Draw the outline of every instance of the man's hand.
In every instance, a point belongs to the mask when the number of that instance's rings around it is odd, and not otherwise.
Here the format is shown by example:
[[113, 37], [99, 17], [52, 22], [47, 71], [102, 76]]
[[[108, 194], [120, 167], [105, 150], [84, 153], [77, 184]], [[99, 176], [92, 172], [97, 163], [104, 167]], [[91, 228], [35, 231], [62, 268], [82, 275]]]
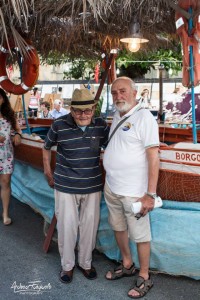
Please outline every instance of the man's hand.
[[150, 211], [153, 210], [155, 201], [154, 199], [146, 194], [144, 196], [137, 200], [140, 201], [141, 201], [142, 205], [142, 207], [140, 213], [143, 217], [144, 216]]
[[53, 175], [50, 164], [51, 158], [51, 151], [49, 150], [43, 149], [43, 159], [44, 173], [47, 179], [49, 185], [52, 189], [54, 186], [54, 182]]

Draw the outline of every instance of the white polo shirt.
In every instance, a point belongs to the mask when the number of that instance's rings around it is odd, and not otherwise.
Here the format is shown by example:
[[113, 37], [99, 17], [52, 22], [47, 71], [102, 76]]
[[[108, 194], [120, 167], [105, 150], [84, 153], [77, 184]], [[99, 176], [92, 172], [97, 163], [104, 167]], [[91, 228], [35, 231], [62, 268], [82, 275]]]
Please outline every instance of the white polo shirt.
[[130, 116], [116, 131], [110, 141], [104, 153], [103, 164], [106, 171], [106, 181], [112, 192], [121, 195], [135, 197], [142, 197], [147, 190], [148, 184], [148, 163], [146, 153], [146, 149], [155, 146], [159, 146], [159, 135], [157, 122], [149, 110], [141, 108], [141, 104], [138, 104], [125, 115], [121, 118], [118, 111], [115, 113], [110, 132], [110, 135], [119, 122], [125, 117]]

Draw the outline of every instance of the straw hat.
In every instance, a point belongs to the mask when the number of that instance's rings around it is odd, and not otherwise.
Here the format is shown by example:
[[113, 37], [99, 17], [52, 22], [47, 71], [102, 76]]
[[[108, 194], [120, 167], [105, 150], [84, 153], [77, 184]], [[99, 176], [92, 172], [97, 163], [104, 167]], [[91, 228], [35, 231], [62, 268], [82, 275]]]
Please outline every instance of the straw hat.
[[75, 89], [72, 96], [71, 107], [81, 109], [83, 110], [87, 108], [91, 108], [95, 105], [94, 98], [90, 91], [87, 89]]

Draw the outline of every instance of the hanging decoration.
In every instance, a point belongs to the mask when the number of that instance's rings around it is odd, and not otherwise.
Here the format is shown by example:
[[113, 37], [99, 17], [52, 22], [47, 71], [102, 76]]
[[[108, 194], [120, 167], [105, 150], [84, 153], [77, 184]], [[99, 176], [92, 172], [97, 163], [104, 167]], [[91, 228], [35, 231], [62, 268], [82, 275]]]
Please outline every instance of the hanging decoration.
[[[107, 78], [107, 82], [109, 85], [112, 84], [113, 81], [117, 78], [116, 69], [116, 64], [115, 59], [117, 56], [118, 50], [116, 49], [112, 49], [110, 52], [110, 54], [113, 54], [113, 58], [109, 67]], [[104, 52], [102, 55], [103, 60], [102, 61], [101, 65], [104, 70], [107, 68], [109, 54]]]
[[95, 66], [94, 75], [94, 79], [97, 84], [99, 80], [100, 69], [99, 64], [98, 62]]

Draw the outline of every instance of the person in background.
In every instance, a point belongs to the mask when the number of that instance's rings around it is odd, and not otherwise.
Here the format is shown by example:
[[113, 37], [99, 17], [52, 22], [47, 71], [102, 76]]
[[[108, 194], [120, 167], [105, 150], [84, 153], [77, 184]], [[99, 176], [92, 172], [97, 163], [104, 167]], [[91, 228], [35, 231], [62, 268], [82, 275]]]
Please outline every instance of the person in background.
[[62, 107], [62, 101], [59, 99], [55, 99], [54, 102], [54, 109], [50, 111], [50, 117], [54, 119], [56, 119], [69, 113], [66, 109]]
[[[111, 92], [116, 110], [110, 132], [110, 140], [104, 152], [103, 163], [106, 173], [106, 181], [104, 190], [105, 200], [107, 204], [109, 212], [109, 221], [114, 232], [116, 240], [122, 255], [122, 263], [118, 268], [107, 272], [106, 279], [112, 280], [135, 275], [136, 273], [129, 244], [129, 238], [136, 242], [140, 267], [139, 274], [128, 294], [129, 298], [140, 298], [146, 295], [153, 284], [152, 280], [149, 274], [150, 246], [151, 234], [149, 216], [148, 212], [153, 210], [156, 196], [156, 190], [158, 178], [159, 166], [158, 150], [159, 146], [158, 126], [156, 121], [150, 111], [141, 107], [141, 103], [137, 104], [135, 83], [129, 77], [119, 77], [112, 84]], [[131, 204], [137, 201], [141, 201], [142, 205], [140, 215], [136, 216], [131, 212]], [[111, 138], [111, 136], [117, 125], [124, 120], [117, 129]]]
[[41, 111], [41, 115], [40, 118], [51, 118], [50, 111], [50, 105], [48, 101], [43, 101], [40, 106]]
[[[72, 96], [71, 107], [71, 112], [55, 120], [51, 126], [46, 138], [43, 152], [44, 172], [50, 186], [55, 188], [55, 212], [57, 219], [58, 241], [62, 269], [60, 273], [60, 280], [64, 283], [71, 283], [73, 276], [73, 272], [75, 265], [75, 247], [78, 239], [78, 268], [86, 278], [91, 280], [97, 278], [97, 273], [92, 263], [92, 252], [96, 243], [96, 237], [100, 214], [100, 203], [103, 186], [102, 175], [102, 171], [100, 165], [100, 157], [101, 147], [106, 145], [108, 138], [109, 128], [106, 123], [102, 118], [94, 118], [95, 108], [94, 98], [88, 89], [75, 89]], [[51, 155], [50, 148], [57, 144], [56, 167], [53, 175], [50, 165]]]
[[37, 117], [37, 113], [40, 105], [40, 94], [38, 92], [38, 88], [34, 87], [32, 91], [30, 93], [30, 98], [28, 108], [29, 113], [29, 117]]
[[176, 105], [178, 103], [183, 102], [183, 100], [185, 96], [182, 92], [182, 90], [180, 86], [179, 86], [175, 88], [172, 94], [173, 96], [172, 100], [174, 105]]
[[9, 207], [11, 192], [11, 175], [13, 171], [13, 145], [16, 146], [20, 144], [21, 140], [21, 130], [17, 121], [16, 120], [14, 112], [11, 106], [8, 98], [4, 90], [0, 88], [0, 189], [1, 187], [0, 194], [2, 202], [3, 210], [2, 216], [4, 225], [9, 225], [13, 222], [9, 216]]
[[151, 108], [152, 106], [151, 107], [151, 102], [149, 96], [149, 91], [148, 89], [144, 89], [141, 94], [141, 96], [139, 100], [138, 100], [142, 107], [145, 108]]

